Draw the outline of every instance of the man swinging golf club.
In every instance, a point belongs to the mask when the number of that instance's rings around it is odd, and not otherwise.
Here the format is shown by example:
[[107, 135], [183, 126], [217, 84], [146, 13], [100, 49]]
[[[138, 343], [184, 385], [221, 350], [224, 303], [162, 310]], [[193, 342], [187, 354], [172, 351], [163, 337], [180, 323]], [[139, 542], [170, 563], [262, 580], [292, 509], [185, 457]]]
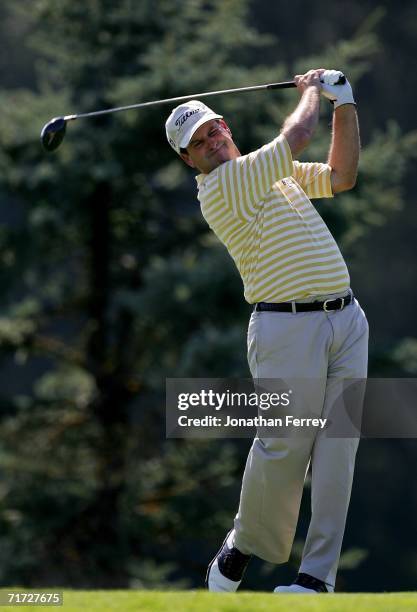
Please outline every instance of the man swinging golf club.
[[[253, 379], [316, 379], [321, 391], [307, 400], [311, 412], [323, 417], [328, 416], [343, 379], [364, 379], [367, 374], [368, 323], [351, 290], [348, 270], [336, 242], [310, 201], [350, 189], [355, 185], [360, 147], [357, 114], [351, 86], [339, 71], [318, 69], [294, 77], [301, 98], [296, 108], [286, 119], [279, 135], [262, 148], [242, 156], [223, 117], [195, 99], [173, 109], [166, 123], [168, 142], [190, 167], [198, 169], [198, 196], [204, 218], [232, 256], [242, 278], [246, 300], [254, 306], [248, 328], [248, 360]], [[291, 551], [307, 469], [311, 464], [311, 518], [298, 575], [290, 586], [278, 586], [274, 592], [313, 593], [333, 592], [350, 497], [358, 438], [330, 438], [324, 429], [309, 437], [254, 438], [243, 477], [239, 508], [232, 528], [208, 568], [206, 583], [210, 591], [234, 592], [239, 586], [252, 554], [276, 564], [287, 562]], [[292, 159], [309, 144], [318, 122], [321, 93], [333, 102], [333, 127], [328, 163], [301, 163]]]

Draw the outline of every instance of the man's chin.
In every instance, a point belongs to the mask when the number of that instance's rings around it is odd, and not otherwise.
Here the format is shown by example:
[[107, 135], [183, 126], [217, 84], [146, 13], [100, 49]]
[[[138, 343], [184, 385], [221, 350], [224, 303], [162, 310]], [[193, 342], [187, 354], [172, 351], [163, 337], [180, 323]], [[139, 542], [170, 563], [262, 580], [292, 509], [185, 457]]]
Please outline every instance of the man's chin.
[[209, 160], [210, 164], [210, 169], [207, 170], [207, 172], [210, 172], [231, 159], [232, 159], [232, 157], [227, 150], [220, 150], [213, 154]]
[[215, 159], [217, 160], [213, 160], [212, 163], [208, 172], [210, 172], [214, 170], [227, 161], [229, 160], [227, 159]]
[[223, 147], [215, 154], [215, 161], [218, 165], [222, 164], [231, 159], [231, 156], [228, 150]]

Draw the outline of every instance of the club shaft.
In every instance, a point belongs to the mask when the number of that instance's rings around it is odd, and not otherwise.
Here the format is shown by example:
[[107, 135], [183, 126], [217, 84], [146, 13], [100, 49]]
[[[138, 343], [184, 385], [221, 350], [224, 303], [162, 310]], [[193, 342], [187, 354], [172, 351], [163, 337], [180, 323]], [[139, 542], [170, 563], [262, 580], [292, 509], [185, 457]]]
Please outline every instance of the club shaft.
[[79, 118], [96, 116], [118, 112], [134, 109], [153, 106], [180, 102], [187, 100], [232, 93], [239, 93], [272, 89], [294, 88], [296, 85], [294, 81], [287, 81], [285, 82], [273, 83], [246, 87], [207, 92], [193, 94], [166, 99], [159, 100], [112, 108], [99, 111], [70, 115], [65, 116], [64, 119], [68, 121], [74, 120]]

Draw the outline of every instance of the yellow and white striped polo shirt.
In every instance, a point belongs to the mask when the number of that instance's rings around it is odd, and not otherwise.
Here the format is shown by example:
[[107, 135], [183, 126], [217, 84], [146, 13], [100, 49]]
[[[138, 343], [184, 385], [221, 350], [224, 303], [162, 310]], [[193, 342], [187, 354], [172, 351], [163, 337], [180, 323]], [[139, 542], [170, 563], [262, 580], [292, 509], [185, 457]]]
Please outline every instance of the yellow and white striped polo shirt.
[[326, 225], [308, 198], [333, 197], [330, 180], [331, 169], [329, 165], [321, 163], [302, 163], [292, 160], [291, 150], [284, 136], [280, 135], [271, 142], [249, 154], [224, 163], [208, 174], [201, 174], [196, 177], [202, 213], [210, 227], [227, 248], [235, 262], [243, 281], [245, 298], [250, 304], [261, 301], [279, 302], [305, 298], [310, 296], [337, 293], [349, 288], [350, 282], [348, 270], [338, 247]]

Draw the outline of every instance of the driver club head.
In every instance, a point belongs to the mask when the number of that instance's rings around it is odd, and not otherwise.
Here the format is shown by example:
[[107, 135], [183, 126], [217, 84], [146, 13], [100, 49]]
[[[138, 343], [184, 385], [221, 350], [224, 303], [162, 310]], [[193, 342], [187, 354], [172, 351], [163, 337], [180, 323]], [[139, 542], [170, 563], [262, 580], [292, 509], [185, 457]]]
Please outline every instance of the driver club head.
[[43, 146], [46, 151], [53, 151], [57, 149], [61, 143], [64, 138], [66, 130], [66, 126], [67, 122], [64, 117], [56, 117], [47, 123], [43, 128], [40, 135], [41, 141]]

